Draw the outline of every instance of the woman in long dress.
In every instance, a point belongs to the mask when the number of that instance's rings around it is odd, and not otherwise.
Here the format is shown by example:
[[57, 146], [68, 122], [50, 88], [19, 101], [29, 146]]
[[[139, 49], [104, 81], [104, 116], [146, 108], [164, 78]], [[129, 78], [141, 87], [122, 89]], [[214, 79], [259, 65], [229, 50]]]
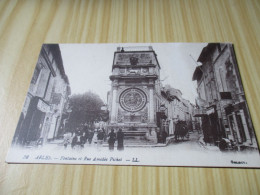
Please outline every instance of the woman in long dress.
[[111, 129], [111, 131], [108, 135], [109, 139], [108, 138], [109, 150], [114, 150], [114, 145], [116, 138], [116, 134], [114, 133], [114, 129]]
[[124, 143], [123, 145], [124, 137], [124, 132], [123, 134], [122, 129], [118, 129], [120, 130], [117, 132], [117, 142], [118, 140], [117, 144], [118, 142], [117, 149], [120, 150], [124, 150]]

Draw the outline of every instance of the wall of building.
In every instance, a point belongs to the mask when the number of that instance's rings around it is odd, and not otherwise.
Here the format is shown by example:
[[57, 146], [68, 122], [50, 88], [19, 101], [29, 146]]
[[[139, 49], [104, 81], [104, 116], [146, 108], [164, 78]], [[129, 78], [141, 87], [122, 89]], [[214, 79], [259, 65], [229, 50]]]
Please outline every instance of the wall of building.
[[[202, 51], [198, 60], [202, 63], [202, 70], [203, 74], [201, 78], [195, 70], [193, 78], [197, 78], [197, 90], [199, 98], [206, 102], [200, 104], [200, 109], [204, 110], [205, 115], [211, 122], [218, 121], [217, 128], [213, 131], [214, 127], [209, 125], [207, 128], [212, 132], [206, 132], [209, 136], [213, 135], [215, 136], [214, 140], [223, 138], [224, 137], [230, 138], [238, 144], [248, 145], [256, 147], [254, 131], [253, 131], [249, 114], [239, 73], [236, 61], [232, 44], [208, 44]], [[204, 82], [205, 88], [202, 86]], [[207, 123], [207, 120], [203, 121]]]
[[16, 143], [24, 145], [39, 142], [45, 142], [48, 140], [53, 139], [57, 137], [59, 128], [61, 123], [61, 119], [66, 107], [68, 103], [68, 96], [70, 95], [69, 84], [67, 77], [65, 74], [62, 62], [60, 51], [58, 45], [48, 45], [43, 45], [43, 46], [37, 62], [35, 70], [31, 82], [21, 115], [20, 120], [15, 133], [16, 137], [15, 142]]
[[166, 116], [167, 118], [163, 120], [163, 122], [167, 121], [167, 127], [166, 127], [168, 135], [173, 135], [175, 131], [175, 127], [178, 121], [184, 121], [189, 129], [189, 130], [193, 130], [193, 126], [192, 125], [195, 120], [196, 122], [196, 120], [193, 116], [194, 109], [195, 105], [191, 104], [190, 101], [186, 100], [187, 99], [182, 98], [182, 94], [180, 90], [172, 88], [169, 84], [161, 89], [160, 104], [165, 106], [166, 110]]

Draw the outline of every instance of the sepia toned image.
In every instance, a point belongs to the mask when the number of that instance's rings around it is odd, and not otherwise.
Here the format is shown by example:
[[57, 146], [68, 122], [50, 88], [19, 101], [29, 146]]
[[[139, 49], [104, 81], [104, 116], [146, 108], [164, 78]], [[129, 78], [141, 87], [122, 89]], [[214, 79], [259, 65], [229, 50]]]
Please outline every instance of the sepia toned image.
[[44, 163], [77, 164], [128, 165], [217, 167], [260, 167], [259, 149], [245, 95], [236, 59], [233, 44], [227, 43], [138, 43], [114, 44], [43, 44], [29, 88], [6, 161], [10, 163]]

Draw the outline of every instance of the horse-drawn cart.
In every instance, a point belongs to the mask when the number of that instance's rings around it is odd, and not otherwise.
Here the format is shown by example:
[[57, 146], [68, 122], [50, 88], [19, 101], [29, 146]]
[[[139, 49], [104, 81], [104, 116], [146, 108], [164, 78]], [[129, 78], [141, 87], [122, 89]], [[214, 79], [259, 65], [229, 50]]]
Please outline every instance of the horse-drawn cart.
[[189, 139], [189, 130], [185, 121], [178, 121], [175, 127], [175, 133], [174, 131], [175, 140], [177, 141], [181, 139], [181, 140], [188, 139]]

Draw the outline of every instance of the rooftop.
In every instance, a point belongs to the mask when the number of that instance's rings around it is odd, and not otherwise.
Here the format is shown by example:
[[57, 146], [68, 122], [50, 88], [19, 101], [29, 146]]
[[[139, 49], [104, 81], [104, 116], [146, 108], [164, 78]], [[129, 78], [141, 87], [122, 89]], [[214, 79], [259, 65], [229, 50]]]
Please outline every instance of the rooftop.
[[153, 50], [152, 46], [133, 46], [131, 47], [117, 47], [117, 51], [127, 51], [125, 52], [134, 51], [153, 51]]

